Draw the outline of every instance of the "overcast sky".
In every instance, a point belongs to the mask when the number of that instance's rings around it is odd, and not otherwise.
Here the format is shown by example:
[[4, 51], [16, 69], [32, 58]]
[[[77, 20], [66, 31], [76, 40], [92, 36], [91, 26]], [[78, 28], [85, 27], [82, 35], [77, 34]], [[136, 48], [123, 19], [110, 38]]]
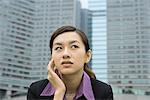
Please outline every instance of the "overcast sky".
[[81, 2], [82, 8], [88, 8], [88, 0], [80, 0]]

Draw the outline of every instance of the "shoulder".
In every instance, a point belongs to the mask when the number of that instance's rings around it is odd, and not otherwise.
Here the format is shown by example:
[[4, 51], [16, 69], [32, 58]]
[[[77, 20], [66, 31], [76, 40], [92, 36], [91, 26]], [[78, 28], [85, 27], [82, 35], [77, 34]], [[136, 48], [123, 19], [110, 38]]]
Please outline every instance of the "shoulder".
[[48, 80], [46, 79], [42, 80], [40, 80], [32, 83], [29, 88], [30, 91], [35, 95], [39, 96], [48, 83]]
[[41, 80], [34, 82], [30, 85], [30, 88], [39, 88], [39, 86], [42, 87], [46, 86], [48, 82], [48, 80], [46, 79], [42, 79], [44, 80]]
[[93, 90], [93, 92], [96, 98], [103, 98], [107, 100], [107, 97], [109, 100], [113, 100], [113, 96], [112, 89], [110, 85], [98, 80], [94, 79], [91, 78], [91, 83]]
[[111, 86], [101, 81], [91, 78], [91, 82], [93, 87], [95, 87], [99, 89], [110, 89]]

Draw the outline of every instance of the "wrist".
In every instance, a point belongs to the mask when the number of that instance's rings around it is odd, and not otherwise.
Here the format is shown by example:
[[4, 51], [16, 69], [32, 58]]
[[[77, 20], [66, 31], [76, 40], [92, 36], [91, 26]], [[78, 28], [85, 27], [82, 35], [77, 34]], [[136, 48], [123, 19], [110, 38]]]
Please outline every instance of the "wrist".
[[52, 100], [63, 100], [65, 94], [65, 90], [57, 90], [56, 92], [55, 90], [54, 99]]

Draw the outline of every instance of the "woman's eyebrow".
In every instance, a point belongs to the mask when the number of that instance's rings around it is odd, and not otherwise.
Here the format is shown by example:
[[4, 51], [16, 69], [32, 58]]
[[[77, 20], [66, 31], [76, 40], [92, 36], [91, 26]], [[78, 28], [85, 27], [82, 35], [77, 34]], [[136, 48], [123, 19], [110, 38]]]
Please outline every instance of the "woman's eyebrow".
[[[70, 40], [69, 44], [77, 43], [81, 43], [79, 41], [75, 40], [71, 41]], [[55, 42], [53, 46], [57, 45], [62, 46], [63, 44], [64, 43], [57, 42], [56, 43]]]
[[74, 41], [70, 41], [69, 44], [78, 43], [80, 42], [76, 40], [72, 40]]
[[62, 43], [61, 43], [57, 42], [59, 43], [54, 43], [54, 45], [62, 45]]

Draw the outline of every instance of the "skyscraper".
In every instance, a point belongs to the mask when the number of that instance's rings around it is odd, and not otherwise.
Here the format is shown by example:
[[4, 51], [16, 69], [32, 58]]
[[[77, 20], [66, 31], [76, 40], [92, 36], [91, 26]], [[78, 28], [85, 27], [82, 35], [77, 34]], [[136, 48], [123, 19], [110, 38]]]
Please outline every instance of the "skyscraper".
[[76, 0], [39, 0], [37, 1], [36, 2], [36, 20], [35, 22], [36, 24], [34, 37], [34, 41], [33, 46], [34, 44], [33, 55], [33, 62], [32, 62], [35, 69], [36, 70], [32, 70], [36, 73], [34, 75], [39, 76], [39, 78], [45, 78], [47, 74], [47, 66], [50, 56], [49, 42], [51, 34], [54, 30], [63, 25], [72, 25], [78, 27], [80, 27], [80, 8], [81, 10], [80, 3]]
[[27, 88], [31, 82], [37, 80], [41, 79], [46, 78], [47, 72], [47, 65], [50, 57], [49, 42], [50, 37], [52, 32], [57, 28], [63, 25], [72, 25], [77, 27], [80, 28], [80, 14], [81, 6], [79, 1], [77, 0], [1, 0], [0, 3], [0, 39], [0, 96], [0, 100], [4, 96], [10, 97], [19, 95], [21, 93], [25, 93], [27, 92]]
[[34, 4], [35, 3], [30, 0], [20, 0], [22, 1], [16, 0], [1, 0], [0, 3], [0, 99], [7, 95], [12, 96], [18, 95], [18, 93], [21, 93], [26, 91], [31, 79], [30, 72], [30, 70], [32, 70], [31, 56], [32, 42], [32, 36], [34, 32], [34, 25], [33, 27], [34, 22], [33, 20], [34, 10], [33, 6]]
[[97, 79], [101, 80], [102, 81], [107, 82], [107, 50], [106, 46], [107, 47], [106, 28], [107, 27], [106, 22], [107, 18], [106, 20], [106, 0], [88, 0], [88, 8], [90, 12], [89, 15], [90, 15], [89, 17], [88, 30], [89, 28], [88, 33], [91, 34], [91, 38], [92, 44], [91, 42], [92, 48], [92, 53], [93, 55], [91, 65], [92, 63], [92, 68], [96, 75]]
[[107, 36], [108, 62], [108, 68], [109, 66], [108, 75], [109, 83], [111, 83], [114, 88], [114, 91], [117, 93], [142, 94], [140, 95], [150, 95], [150, 16], [149, 18], [150, 12], [150, 1], [148, 0], [107, 0], [107, 30], [108, 33]]

